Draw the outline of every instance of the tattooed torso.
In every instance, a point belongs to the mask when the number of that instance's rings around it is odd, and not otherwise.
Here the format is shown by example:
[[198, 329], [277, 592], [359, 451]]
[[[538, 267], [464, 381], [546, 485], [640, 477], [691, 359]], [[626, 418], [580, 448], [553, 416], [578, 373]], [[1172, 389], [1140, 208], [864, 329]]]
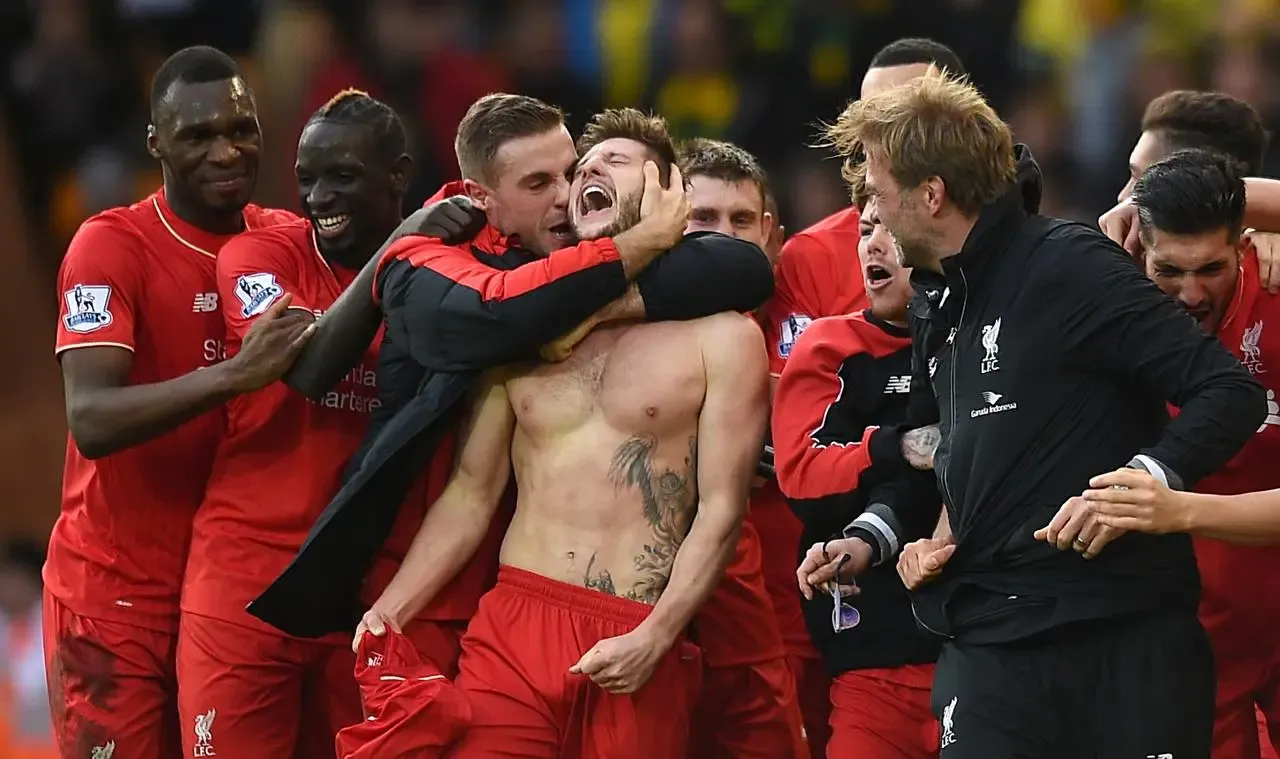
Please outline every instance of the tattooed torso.
[[512, 451], [519, 496], [517, 511], [503, 547], [502, 561], [555, 579], [650, 604], [655, 603], [666, 586], [676, 554], [690, 528], [696, 511], [697, 426], [705, 389], [705, 376], [697, 335], [699, 321], [609, 327], [592, 332], [565, 362], [533, 368], [508, 380], [507, 387], [518, 422]]

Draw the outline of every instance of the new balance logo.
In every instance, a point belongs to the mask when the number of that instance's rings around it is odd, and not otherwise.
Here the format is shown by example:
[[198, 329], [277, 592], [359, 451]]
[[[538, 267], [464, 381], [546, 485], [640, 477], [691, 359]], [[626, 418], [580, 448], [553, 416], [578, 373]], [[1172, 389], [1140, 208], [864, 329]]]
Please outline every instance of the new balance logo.
[[910, 392], [911, 379], [910, 375], [896, 375], [889, 377], [884, 392], [886, 394], [904, 394]]
[[195, 295], [193, 303], [193, 313], [208, 313], [218, 311], [218, 295], [215, 291], [210, 293], [200, 293]]

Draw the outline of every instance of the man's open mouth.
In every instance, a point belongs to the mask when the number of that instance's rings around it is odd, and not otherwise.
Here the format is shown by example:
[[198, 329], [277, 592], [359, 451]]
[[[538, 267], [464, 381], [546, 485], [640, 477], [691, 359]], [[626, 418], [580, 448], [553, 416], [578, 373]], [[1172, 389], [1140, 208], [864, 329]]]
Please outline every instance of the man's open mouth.
[[336, 236], [346, 229], [351, 217], [347, 214], [333, 214], [324, 216], [314, 216], [315, 227], [320, 235], [325, 237]]
[[875, 264], [869, 264], [866, 269], [866, 276], [868, 281], [874, 284], [882, 282], [891, 279], [892, 275], [885, 267]]
[[587, 216], [593, 213], [610, 209], [614, 206], [614, 200], [612, 194], [603, 186], [596, 184], [588, 184], [583, 188], [579, 201], [579, 210], [582, 216]]

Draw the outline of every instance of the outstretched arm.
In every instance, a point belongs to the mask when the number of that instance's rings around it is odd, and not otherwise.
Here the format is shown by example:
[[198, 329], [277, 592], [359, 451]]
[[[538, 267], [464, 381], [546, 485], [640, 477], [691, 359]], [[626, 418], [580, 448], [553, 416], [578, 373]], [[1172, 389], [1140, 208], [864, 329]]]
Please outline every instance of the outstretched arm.
[[454, 576], [471, 557], [485, 536], [509, 479], [511, 469], [510, 452], [515, 420], [504, 385], [500, 380], [491, 378], [478, 392], [460, 440], [458, 462], [445, 490], [430, 508], [398, 571], [371, 609], [398, 629], [415, 617]]
[[1094, 477], [1083, 496], [1090, 510], [1098, 515], [1098, 521], [1114, 528], [1156, 534], [1184, 532], [1222, 540], [1241, 545], [1261, 546], [1280, 544], [1280, 489], [1226, 496], [1174, 491], [1150, 473], [1127, 468]]
[[667, 587], [642, 627], [651, 628], [664, 641], [673, 641], [686, 627], [720, 579], [736, 547], [740, 524], [746, 513], [750, 483], [761, 448], [768, 411], [768, 369], [761, 331], [748, 317], [725, 313], [703, 335], [703, 352], [707, 381], [706, 395], [698, 426], [697, 480], [699, 497], [698, 508], [690, 530], [675, 558]]

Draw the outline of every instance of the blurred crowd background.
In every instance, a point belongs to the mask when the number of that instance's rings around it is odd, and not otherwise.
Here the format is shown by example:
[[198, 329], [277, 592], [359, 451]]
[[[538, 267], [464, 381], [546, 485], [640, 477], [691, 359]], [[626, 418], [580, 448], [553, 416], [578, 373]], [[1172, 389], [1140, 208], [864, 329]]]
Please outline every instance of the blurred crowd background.
[[[574, 128], [603, 106], [638, 105], [665, 114], [677, 135], [732, 139], [756, 154], [768, 170], [786, 228], [796, 231], [847, 203], [836, 162], [812, 145], [819, 120], [832, 120], [857, 89], [870, 57], [885, 43], [904, 36], [930, 36], [956, 49], [989, 99], [1039, 158], [1047, 178], [1046, 212], [1088, 220], [1109, 207], [1127, 176], [1126, 165], [1144, 103], [1169, 88], [1216, 88], [1253, 103], [1274, 129], [1280, 122], [1280, 0], [312, 0], [5, 0], [0, 6], [0, 226], [5, 274], [0, 307], [7, 367], [0, 374], [0, 537], [31, 540], [0, 549], [0, 631], [0, 671], [0, 759], [26, 757], [8, 726], [39, 732], [38, 715], [10, 720], [24, 692], [41, 687], [19, 663], [31, 644], [22, 620], [38, 587], [39, 548], [56, 514], [65, 437], [59, 372], [53, 359], [54, 276], [66, 243], [82, 220], [100, 209], [141, 199], [160, 181], [157, 168], [144, 149], [149, 76], [168, 54], [189, 44], [213, 44], [240, 58], [257, 92], [268, 149], [258, 203], [296, 208], [291, 169], [297, 135], [308, 114], [344, 86], [361, 87], [396, 107], [410, 129], [417, 174], [407, 202], [416, 205], [457, 172], [451, 145], [456, 124], [475, 98], [498, 89], [532, 94], [564, 107]], [[1280, 151], [1272, 151], [1267, 174], [1280, 175]]]

